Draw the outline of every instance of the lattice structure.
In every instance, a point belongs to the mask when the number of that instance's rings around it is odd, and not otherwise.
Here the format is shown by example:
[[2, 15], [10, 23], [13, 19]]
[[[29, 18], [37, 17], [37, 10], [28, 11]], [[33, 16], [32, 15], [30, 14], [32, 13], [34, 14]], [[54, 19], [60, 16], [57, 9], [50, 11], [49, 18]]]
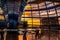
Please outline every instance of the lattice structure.
[[[27, 11], [30, 12], [30, 15], [27, 17], [25, 16], [21, 18], [24, 18], [25, 21], [27, 18], [30, 18], [31, 20], [26, 21], [28, 22], [28, 26], [27, 29], [22, 29], [21, 27], [19, 31], [20, 34], [25, 35], [25, 36], [23, 37], [24, 40], [26, 40], [26, 38], [28, 38], [28, 37], [26, 37], [26, 35], [31, 34], [32, 36], [29, 37], [32, 37], [31, 40], [60, 40], [60, 36], [59, 35], [60, 35], [60, 30], [59, 29], [60, 29], [60, 5], [57, 5], [56, 3], [46, 2], [40, 4], [29, 4], [30, 6], [34, 6], [31, 8], [31, 10], [27, 9], [27, 10], [23, 11], [24, 7], [26, 5], [23, 1], [21, 5], [20, 2], [12, 2], [12, 3], [4, 1], [2, 7], [4, 10], [6, 14], [9, 14], [9, 13], [13, 12], [18, 14], [20, 14], [20, 18], [22, 14], [22, 12], [27, 12]], [[10, 40], [13, 40], [14, 39], [14, 40], [17, 40], [17, 39], [12, 38], [13, 37], [8, 34], [9, 32], [7, 33], [9, 37], [10, 36], [12, 39], [10, 39]], [[17, 35], [15, 34], [13, 32], [14, 36], [16, 35], [16, 38], [17, 38], [17, 36], [18, 34]], [[43, 5], [41, 6], [41, 4]], [[7, 8], [5, 9], [5, 7]], [[36, 7], [36, 9], [34, 7]], [[21, 34], [20, 32], [22, 32]], [[29, 38], [28, 40], [30, 40]], [[37, 22], [34, 22], [37, 21]], [[27, 14], [29, 14], [27, 13]], [[36, 19], [38, 19], [36, 20]], [[30, 22], [30, 24], [29, 23]], [[35, 24], [35, 23], [37, 23]], [[51, 35], [51, 34], [53, 34]], [[40, 38], [38, 39], [38, 38]], [[9, 40], [7, 39], [7, 40]], [[6, 3], [7, 3], [7, 4]], [[5, 4], [6, 4], [6, 5]], [[24, 5], [23, 4], [24, 4]], [[22, 7], [23, 7], [23, 8]], [[20, 9], [19, 8], [20, 8]], [[22, 8], [22, 9], [21, 8]], [[20, 9], [21, 9], [21, 10]], [[20, 13], [21, 13], [21, 14]], [[4, 14], [5, 15], [5, 14]], [[6, 21], [6, 20], [5, 20]], [[35, 21], [34, 21], [35, 20]], [[37, 24], [38, 24], [38, 25]], [[23, 25], [24, 26], [24, 25]], [[21, 29], [22, 29], [22, 30]], [[39, 32], [40, 32], [40, 33]], [[24, 34], [25, 33], [25, 34]], [[11, 34], [12, 35], [12, 34]], [[47, 35], [46, 35], [47, 34]], [[55, 36], [54, 36], [55, 35]]]

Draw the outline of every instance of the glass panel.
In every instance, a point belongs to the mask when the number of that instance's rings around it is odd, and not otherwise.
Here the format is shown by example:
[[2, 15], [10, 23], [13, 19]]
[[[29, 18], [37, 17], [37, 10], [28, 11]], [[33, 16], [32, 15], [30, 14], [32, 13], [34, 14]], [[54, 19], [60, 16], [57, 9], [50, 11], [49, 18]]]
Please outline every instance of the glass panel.
[[31, 4], [27, 4], [24, 9], [25, 10], [31, 10], [32, 6], [29, 5]]
[[38, 5], [36, 4], [31, 4], [32, 8], [32, 10], [38, 9]]
[[35, 17], [39, 17], [39, 11], [32, 11], [32, 16]]
[[55, 6], [52, 4], [54, 3], [47, 5], [47, 7]]
[[60, 15], [60, 9], [57, 9], [57, 13], [59, 17]]
[[23, 17], [31, 17], [31, 15], [32, 17], [31, 12], [26, 11], [28, 12], [23, 12], [22, 18]]
[[43, 10], [45, 11], [40, 11], [40, 17], [48, 17], [47, 12], [48, 11]]
[[55, 9], [50, 9], [48, 13], [49, 15], [49, 17], [56, 17], [57, 15]]
[[41, 3], [40, 5], [39, 3], [39, 9], [46, 8], [45, 3]]

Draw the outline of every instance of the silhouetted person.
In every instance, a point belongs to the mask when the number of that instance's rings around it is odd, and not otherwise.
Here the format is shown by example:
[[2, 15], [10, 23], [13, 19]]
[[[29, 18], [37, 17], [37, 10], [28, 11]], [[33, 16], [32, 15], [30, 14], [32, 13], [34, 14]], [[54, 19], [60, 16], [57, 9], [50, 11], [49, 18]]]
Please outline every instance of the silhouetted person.
[[27, 31], [26, 30], [24, 31], [23, 40], [27, 40], [26, 35]]
[[1, 40], [4, 40], [4, 31], [3, 31], [6, 27], [7, 26], [5, 21], [0, 21], [0, 30]]
[[36, 39], [39, 38], [39, 30], [35, 30], [35, 37]]
[[24, 21], [23, 24], [23, 28], [25, 31], [24, 30], [23, 40], [27, 40], [26, 36], [27, 30], [26, 32], [27, 26], [28, 26], [26, 21]]

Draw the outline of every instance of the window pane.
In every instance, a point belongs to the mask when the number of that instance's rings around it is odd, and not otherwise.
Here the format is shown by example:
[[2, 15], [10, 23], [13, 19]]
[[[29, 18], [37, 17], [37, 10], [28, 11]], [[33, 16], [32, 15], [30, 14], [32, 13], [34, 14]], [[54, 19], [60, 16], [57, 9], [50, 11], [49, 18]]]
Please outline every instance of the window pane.
[[40, 11], [40, 17], [49, 17], [47, 15], [47, 11], [43, 10], [44, 11]]
[[28, 12], [23, 12], [22, 18], [23, 17], [31, 17], [31, 12], [26, 11]]
[[45, 3], [40, 3], [39, 5], [39, 9], [46, 8]]
[[32, 10], [38, 9], [38, 5], [36, 4], [31, 4]]
[[35, 17], [39, 17], [39, 11], [32, 11], [32, 16]]
[[56, 17], [57, 15], [55, 9], [50, 9], [48, 13], [49, 15], [49, 17]]
[[47, 7], [51, 7], [55, 5], [52, 4], [54, 3], [47, 5]]

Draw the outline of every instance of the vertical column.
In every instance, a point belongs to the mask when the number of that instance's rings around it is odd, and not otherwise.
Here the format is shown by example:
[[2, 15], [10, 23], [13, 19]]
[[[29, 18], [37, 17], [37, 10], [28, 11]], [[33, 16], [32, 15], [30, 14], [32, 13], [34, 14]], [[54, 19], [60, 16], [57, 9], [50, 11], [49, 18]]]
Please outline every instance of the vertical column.
[[15, 13], [11, 14], [8, 14], [8, 19], [9, 27], [6, 29], [9, 29], [9, 31], [7, 31], [7, 35], [6, 40], [18, 40], [18, 16], [19, 18], [18, 14], [13, 14]]

